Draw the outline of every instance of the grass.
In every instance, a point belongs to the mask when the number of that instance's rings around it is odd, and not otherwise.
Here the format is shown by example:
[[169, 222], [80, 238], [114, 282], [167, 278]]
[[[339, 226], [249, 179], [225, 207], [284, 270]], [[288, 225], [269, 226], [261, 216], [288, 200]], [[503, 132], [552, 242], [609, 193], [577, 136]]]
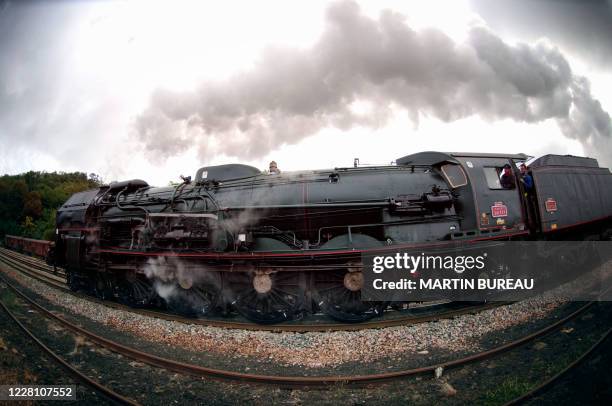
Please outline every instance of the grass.
[[509, 376], [500, 383], [495, 385], [493, 389], [486, 391], [477, 403], [485, 405], [496, 405], [503, 404], [524, 394], [563, 369], [577, 358], [589, 345], [589, 340], [580, 340], [575, 343], [570, 352], [566, 352], [558, 353], [553, 360], [545, 360], [538, 358], [533, 358], [529, 364], [529, 368], [524, 375], [516, 376], [518, 375]]
[[530, 390], [535, 384], [527, 378], [519, 376], [510, 376], [499, 384], [493, 389], [485, 392], [482, 401], [482, 405], [498, 405], [520, 396]]

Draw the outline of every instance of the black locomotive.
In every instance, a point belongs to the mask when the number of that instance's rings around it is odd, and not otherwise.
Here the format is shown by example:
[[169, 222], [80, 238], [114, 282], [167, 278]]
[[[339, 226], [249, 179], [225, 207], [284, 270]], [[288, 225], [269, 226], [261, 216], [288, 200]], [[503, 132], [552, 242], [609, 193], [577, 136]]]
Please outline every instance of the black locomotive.
[[[114, 298], [136, 306], [160, 303], [178, 312], [196, 315], [236, 311], [255, 322], [273, 323], [320, 311], [343, 321], [358, 322], [382, 313], [385, 303], [360, 301], [362, 284], [361, 253], [373, 250], [384, 251], [434, 242], [454, 244], [488, 240], [608, 238], [612, 229], [612, 174], [593, 159], [570, 156], [547, 155], [530, 163], [535, 188], [528, 192], [520, 181], [517, 164], [528, 160], [526, 155], [424, 152], [399, 158], [392, 166], [339, 168], [278, 174], [263, 173], [252, 167], [238, 164], [204, 167], [195, 176], [174, 187], [153, 188], [141, 180], [120, 182], [73, 195], [57, 213], [56, 261], [65, 267], [72, 289], [90, 289], [103, 298]], [[504, 165], [511, 165], [514, 188], [499, 183]]]

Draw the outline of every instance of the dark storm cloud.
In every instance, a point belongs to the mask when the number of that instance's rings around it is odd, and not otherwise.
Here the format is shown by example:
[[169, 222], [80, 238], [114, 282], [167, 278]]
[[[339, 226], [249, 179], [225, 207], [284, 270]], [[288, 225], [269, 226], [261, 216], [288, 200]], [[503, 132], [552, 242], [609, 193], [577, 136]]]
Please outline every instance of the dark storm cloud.
[[76, 36], [75, 29], [88, 5], [84, 3], [71, 1], [26, 1], [22, 2], [3, 2], [0, 6], [0, 142], [2, 146], [1, 154], [9, 156], [25, 149], [50, 155], [70, 166], [87, 168], [88, 162], [98, 151], [95, 146], [109, 132], [110, 118], [117, 116], [118, 108], [113, 96], [106, 91], [104, 83], [95, 83], [95, 78], [85, 81], [75, 69], [79, 57], [75, 53]]
[[612, 1], [606, 0], [471, 0], [472, 5], [477, 13], [482, 17], [493, 30], [518, 35], [525, 38], [534, 39], [546, 37], [576, 55], [603, 69], [612, 69]]
[[[422, 115], [449, 121], [477, 114], [489, 120], [510, 119], [520, 122], [534, 123], [556, 118], [565, 136], [582, 141], [592, 151], [607, 143], [611, 136], [610, 117], [591, 95], [588, 80], [573, 74], [567, 61], [558, 49], [545, 43], [509, 45], [487, 29], [480, 27], [472, 29], [466, 43], [458, 44], [438, 30], [413, 31], [405, 22], [403, 16], [389, 11], [383, 12], [378, 20], [362, 15], [358, 6], [350, 1], [333, 4], [328, 10], [326, 29], [317, 43], [309, 49], [269, 49], [251, 70], [235, 75], [224, 82], [206, 83], [191, 93], [158, 90], [152, 97], [149, 108], [136, 119], [137, 134], [151, 155], [164, 158], [179, 153], [196, 143], [205, 154], [220, 153], [247, 158], [258, 157], [283, 144], [294, 143], [326, 126], [347, 129], [357, 125], [374, 126], [384, 125], [393, 108], [398, 106], [409, 112], [415, 121]], [[370, 100], [375, 107], [368, 115], [355, 114], [350, 107], [354, 101]]]

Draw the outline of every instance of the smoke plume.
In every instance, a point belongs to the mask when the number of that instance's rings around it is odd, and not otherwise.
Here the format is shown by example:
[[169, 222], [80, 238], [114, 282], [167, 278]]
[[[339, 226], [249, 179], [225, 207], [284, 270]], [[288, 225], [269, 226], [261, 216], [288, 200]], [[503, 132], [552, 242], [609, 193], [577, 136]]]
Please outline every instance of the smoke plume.
[[[273, 148], [294, 143], [328, 126], [346, 130], [354, 126], [383, 126], [396, 107], [406, 110], [417, 125], [420, 116], [431, 116], [447, 122], [474, 115], [490, 120], [510, 119], [519, 122], [535, 123], [555, 118], [564, 136], [581, 141], [587, 153], [606, 156], [602, 148], [609, 148], [612, 129], [610, 116], [592, 96], [588, 79], [573, 74], [568, 62], [558, 49], [545, 41], [529, 44], [509, 45], [483, 26], [473, 27], [465, 43], [457, 43], [439, 30], [432, 29], [417, 31], [410, 28], [402, 15], [389, 11], [382, 12], [377, 20], [364, 15], [355, 3], [349, 1], [333, 4], [326, 12], [326, 28], [319, 40], [309, 49], [268, 49], [251, 70], [236, 74], [225, 81], [205, 83], [192, 92], [156, 91], [151, 98], [150, 105], [135, 121], [136, 132], [151, 156], [162, 158], [177, 154], [196, 144], [202, 155], [224, 154], [249, 159], [263, 156]], [[373, 106], [366, 114], [353, 107], [364, 101]]]

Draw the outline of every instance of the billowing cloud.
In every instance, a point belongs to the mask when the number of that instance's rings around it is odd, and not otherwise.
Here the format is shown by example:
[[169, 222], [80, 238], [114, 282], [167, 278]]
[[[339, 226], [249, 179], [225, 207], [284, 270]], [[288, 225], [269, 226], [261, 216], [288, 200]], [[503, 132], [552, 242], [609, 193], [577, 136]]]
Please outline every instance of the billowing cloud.
[[612, 0], [501, 0], [471, 0], [472, 7], [487, 23], [493, 30], [522, 38], [533, 39], [546, 37], [568, 51], [593, 65], [609, 70], [612, 66]]
[[[421, 116], [432, 116], [447, 122], [477, 114], [488, 120], [510, 119], [519, 122], [535, 123], [555, 119], [565, 136], [581, 141], [590, 152], [599, 155], [609, 153], [600, 149], [602, 145], [608, 146], [612, 134], [610, 116], [592, 96], [588, 80], [574, 74], [564, 55], [548, 42], [510, 45], [482, 25], [472, 28], [465, 43], [457, 43], [440, 31], [433, 29], [416, 31], [407, 25], [403, 16], [386, 10], [376, 19], [365, 16], [354, 2], [334, 3], [326, 12], [326, 28], [319, 40], [309, 49], [268, 49], [250, 70], [235, 74], [222, 82], [209, 82], [190, 92], [178, 92], [160, 89], [153, 94], [149, 106], [135, 121], [135, 131], [150, 156], [165, 157], [180, 153], [196, 144], [204, 156], [222, 153], [243, 158], [261, 157], [274, 148], [294, 143], [326, 127], [349, 129], [354, 126], [382, 127], [397, 108], [408, 111], [416, 124]], [[361, 104], [369, 106], [364, 112], [355, 107]]]
[[[75, 46], [79, 24], [87, 24], [80, 22], [86, 16], [90, 6], [79, 2], [5, 2], [0, 2], [0, 111], [0, 139], [3, 154], [10, 157], [20, 155], [23, 160], [24, 150], [36, 154], [49, 154], [69, 168], [87, 168], [96, 159], [107, 142], [107, 138], [117, 132], [121, 123], [123, 129], [128, 119], [122, 99], [114, 94], [112, 88], [104, 78], [94, 75], [84, 75], [79, 70], [80, 57]], [[4, 166], [0, 156], [0, 170], [5, 170]], [[122, 124], [116, 117], [125, 117]]]

